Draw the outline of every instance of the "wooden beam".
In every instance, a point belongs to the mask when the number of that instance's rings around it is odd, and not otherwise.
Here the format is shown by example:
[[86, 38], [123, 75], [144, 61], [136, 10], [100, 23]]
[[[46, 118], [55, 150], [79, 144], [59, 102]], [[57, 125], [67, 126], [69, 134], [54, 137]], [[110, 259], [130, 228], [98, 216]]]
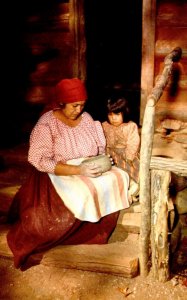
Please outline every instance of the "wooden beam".
[[[108, 244], [100, 245], [79, 245], [63, 246], [63, 245], [55, 247], [50, 250], [40, 253], [34, 254], [29, 257], [24, 269], [26, 269], [34, 265], [39, 264], [48, 265], [60, 268], [78, 269], [80, 270], [100, 272], [107, 273], [130, 278], [137, 276], [139, 271], [139, 258], [138, 239], [129, 240], [127, 237], [123, 242], [112, 242]], [[13, 259], [13, 255], [11, 251], [8, 246], [6, 237], [7, 233], [10, 228], [10, 225], [3, 224], [5, 225], [0, 225], [0, 257], [8, 258], [9, 259]]]
[[151, 227], [151, 238], [152, 260], [152, 266], [153, 274], [154, 278], [159, 280], [161, 282], [166, 282], [169, 278], [169, 254], [168, 231], [168, 214], [169, 192], [169, 186], [171, 175], [169, 171], [157, 170], [151, 170], [151, 188], [152, 194], [151, 198], [152, 202], [152, 213], [151, 218], [152, 222]]
[[156, 5], [156, 0], [143, 0], [142, 15], [142, 53], [141, 76], [141, 104], [140, 119], [140, 123], [141, 125], [143, 121], [143, 117], [146, 104], [148, 95], [150, 94], [153, 87], [154, 81], [154, 62], [155, 40], [155, 27]]
[[187, 176], [187, 161], [183, 160], [176, 160], [171, 158], [155, 157], [152, 156], [151, 159], [150, 165], [150, 169], [157, 169], [164, 170], [168, 170], [178, 175], [183, 176]]
[[148, 267], [149, 257], [150, 238], [151, 224], [151, 203], [150, 196], [151, 192], [150, 187], [150, 163], [152, 150], [154, 127], [154, 122], [153, 122], [155, 114], [155, 107], [148, 103], [146, 106], [141, 135], [140, 163], [140, 196], [139, 196], [141, 208], [141, 215], [140, 238], [140, 253], [139, 257], [140, 261], [140, 274], [143, 276], [147, 276], [149, 271]]
[[86, 80], [86, 45], [85, 28], [84, 7], [84, 1], [82, 0], [70, 0], [69, 2], [70, 12], [69, 21], [70, 27], [70, 31], [73, 38], [74, 44], [75, 46], [73, 50], [72, 60], [73, 72], [73, 77], [77, 77], [83, 80]]
[[[59, 246], [48, 251], [44, 254], [40, 263], [44, 265], [52, 265], [57, 267], [66, 268], [76, 269], [106, 273], [132, 278], [138, 275], [138, 253], [137, 249], [132, 249], [132, 245], [127, 246], [124, 242], [120, 242], [113, 243], [104, 245], [81, 245], [63, 246]], [[37, 255], [33, 256], [36, 261]]]
[[172, 65], [173, 61], [178, 61], [181, 57], [182, 52], [181, 48], [177, 47], [170, 53], [166, 56], [165, 61], [165, 66], [162, 74], [156, 84], [151, 93], [148, 97], [143, 120], [143, 124], [141, 134], [140, 164], [140, 193], [141, 215], [140, 240], [140, 274], [145, 276], [149, 273], [148, 267], [149, 253], [150, 233], [151, 225], [150, 217], [151, 219], [150, 184], [150, 165], [153, 145], [153, 141], [155, 121], [155, 107], [162, 94], [165, 87], [167, 83], [172, 69]]

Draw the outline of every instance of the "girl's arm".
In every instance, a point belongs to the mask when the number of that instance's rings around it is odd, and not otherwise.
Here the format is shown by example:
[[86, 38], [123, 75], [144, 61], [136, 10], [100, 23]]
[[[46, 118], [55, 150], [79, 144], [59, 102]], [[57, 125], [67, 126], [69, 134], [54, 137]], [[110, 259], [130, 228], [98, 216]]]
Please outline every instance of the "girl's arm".
[[133, 160], [138, 152], [139, 152], [140, 144], [140, 137], [137, 124], [133, 122], [129, 122], [129, 125], [127, 139], [126, 157], [127, 160], [133, 161]]

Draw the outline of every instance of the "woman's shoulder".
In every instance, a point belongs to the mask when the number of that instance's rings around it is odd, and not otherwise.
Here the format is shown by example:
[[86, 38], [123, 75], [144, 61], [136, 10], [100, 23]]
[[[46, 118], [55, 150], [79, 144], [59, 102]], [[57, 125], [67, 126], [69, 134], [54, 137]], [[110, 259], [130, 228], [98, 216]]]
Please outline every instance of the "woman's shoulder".
[[88, 120], [92, 120], [93, 122], [93, 117], [89, 114], [91, 113], [89, 113], [85, 111], [84, 113], [83, 111], [83, 117]]
[[95, 122], [92, 116], [87, 112], [83, 112], [82, 116], [83, 118], [82, 117], [83, 123], [91, 124], [95, 124], [93, 123]]
[[35, 125], [35, 127], [39, 128], [37, 127], [39, 126], [46, 126], [47, 124], [49, 125], [53, 123], [54, 119], [53, 115], [53, 111], [51, 111], [53, 110], [49, 111], [41, 115]]
[[53, 119], [53, 110], [49, 110], [51, 111], [46, 112], [43, 114], [42, 114], [38, 120], [38, 122], [43, 122], [48, 121], [52, 119]]

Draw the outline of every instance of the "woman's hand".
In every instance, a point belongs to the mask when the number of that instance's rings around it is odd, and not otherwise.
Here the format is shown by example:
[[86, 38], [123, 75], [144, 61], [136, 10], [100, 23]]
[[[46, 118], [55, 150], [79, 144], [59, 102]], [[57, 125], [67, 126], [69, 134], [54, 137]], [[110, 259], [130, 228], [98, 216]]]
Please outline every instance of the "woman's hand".
[[89, 177], [97, 177], [102, 175], [102, 171], [100, 166], [99, 168], [96, 164], [92, 163], [94, 164], [88, 164], [90, 165], [85, 164], [81, 164], [80, 167], [80, 175], [83, 175]]

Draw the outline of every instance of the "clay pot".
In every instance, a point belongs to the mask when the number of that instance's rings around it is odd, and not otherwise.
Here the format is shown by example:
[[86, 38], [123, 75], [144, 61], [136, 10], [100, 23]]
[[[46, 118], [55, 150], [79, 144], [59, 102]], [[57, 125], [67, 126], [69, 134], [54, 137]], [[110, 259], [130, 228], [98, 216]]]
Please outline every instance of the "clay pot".
[[86, 159], [82, 161], [82, 164], [87, 164], [87, 165], [95, 163], [93, 164], [95, 164], [99, 167], [101, 167], [101, 171], [102, 173], [106, 172], [110, 170], [112, 165], [111, 164], [110, 158], [106, 155], [97, 155], [99, 156], [94, 156]]

